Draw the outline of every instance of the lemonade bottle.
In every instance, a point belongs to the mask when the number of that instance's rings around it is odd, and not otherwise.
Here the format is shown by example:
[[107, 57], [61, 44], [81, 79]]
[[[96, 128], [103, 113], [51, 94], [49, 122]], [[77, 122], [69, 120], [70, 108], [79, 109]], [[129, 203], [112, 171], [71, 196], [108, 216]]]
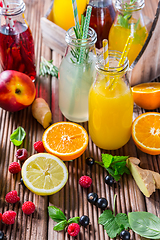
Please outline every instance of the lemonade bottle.
[[131, 134], [131, 130], [133, 110], [133, 98], [131, 90], [128, 79], [128, 69], [129, 65], [126, 57], [124, 64], [117, 67], [120, 57], [120, 53], [116, 51], [109, 51], [109, 67], [107, 70], [104, 66], [104, 62], [103, 57], [101, 54], [96, 65], [97, 74], [94, 83], [93, 83], [89, 93], [89, 133], [93, 142], [99, 147], [103, 149], [110, 150], [114, 150], [119, 148], [125, 145], [129, 141]]
[[142, 48], [147, 38], [148, 34], [146, 27], [144, 23], [143, 17], [141, 9], [143, 8], [145, 4], [144, 0], [116, 0], [115, 6], [117, 10], [117, 12], [116, 17], [112, 26], [109, 33], [109, 49], [112, 50], [123, 51], [125, 44], [127, 40], [128, 36], [132, 34], [134, 38], [132, 45], [128, 54], [129, 64], [130, 65], [131, 65], [138, 55]]

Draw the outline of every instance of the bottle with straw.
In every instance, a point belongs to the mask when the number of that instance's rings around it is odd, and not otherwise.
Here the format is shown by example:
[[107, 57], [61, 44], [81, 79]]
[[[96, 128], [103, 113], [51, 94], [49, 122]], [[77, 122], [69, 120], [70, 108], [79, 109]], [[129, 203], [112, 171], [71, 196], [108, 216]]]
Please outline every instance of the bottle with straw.
[[103, 54], [99, 55], [98, 61], [96, 65], [96, 79], [93, 84], [90, 90], [89, 97], [89, 133], [93, 142], [99, 147], [103, 149], [110, 150], [115, 150], [122, 147], [129, 141], [131, 134], [131, 130], [133, 110], [133, 99], [131, 90], [129, 82], [129, 77], [128, 73], [129, 67], [129, 62], [126, 56], [132, 42], [132, 37], [133, 36], [129, 37], [124, 50], [123, 53], [116, 51], [112, 51], [107, 48], [108, 44], [107, 40], [103, 40]]
[[60, 75], [59, 82], [59, 106], [61, 111], [65, 117], [71, 121], [79, 122], [83, 122], [88, 120], [88, 93], [95, 76], [95, 66], [96, 60], [95, 47], [95, 43], [97, 39], [97, 35], [93, 29], [89, 27], [89, 25], [92, 8], [88, 6], [86, 13], [86, 17], [81, 16], [81, 23], [79, 23], [77, 7], [76, 0], [72, 0], [73, 12], [74, 13], [75, 25], [67, 31], [65, 39], [67, 43], [67, 47], [65, 56], [62, 61], [59, 70]]

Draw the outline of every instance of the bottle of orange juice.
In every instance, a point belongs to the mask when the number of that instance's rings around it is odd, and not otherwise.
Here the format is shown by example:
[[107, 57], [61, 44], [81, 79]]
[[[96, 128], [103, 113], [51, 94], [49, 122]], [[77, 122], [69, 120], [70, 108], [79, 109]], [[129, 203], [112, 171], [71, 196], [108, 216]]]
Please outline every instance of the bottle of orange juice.
[[[73, 10], [72, 4], [72, 0], [54, 0], [53, 5], [52, 11], [53, 15], [53, 21], [54, 23], [62, 28], [67, 31], [70, 28], [74, 26], [75, 26]], [[89, 0], [76, 0], [78, 13], [79, 21], [80, 23], [81, 21], [81, 14], [83, 14], [85, 12], [87, 4]]]
[[125, 45], [128, 37], [132, 34], [134, 38], [132, 45], [128, 54], [129, 64], [130, 65], [131, 65], [138, 55], [142, 48], [147, 38], [148, 34], [144, 21], [142, 12], [142, 8], [143, 8], [145, 4], [144, 0], [116, 0], [115, 7], [117, 11], [115, 19], [109, 33], [109, 49], [112, 50], [123, 51]]
[[96, 78], [90, 90], [89, 95], [89, 133], [93, 142], [99, 147], [103, 149], [110, 150], [114, 150], [119, 148], [125, 145], [129, 141], [131, 134], [131, 130], [133, 110], [133, 98], [131, 90], [128, 79], [128, 69], [129, 65], [128, 60], [126, 57], [124, 64], [117, 67], [119, 61], [121, 56], [119, 52], [115, 51], [109, 51], [109, 67], [107, 70], [104, 66], [104, 62], [103, 57], [101, 54], [96, 65], [97, 74]]

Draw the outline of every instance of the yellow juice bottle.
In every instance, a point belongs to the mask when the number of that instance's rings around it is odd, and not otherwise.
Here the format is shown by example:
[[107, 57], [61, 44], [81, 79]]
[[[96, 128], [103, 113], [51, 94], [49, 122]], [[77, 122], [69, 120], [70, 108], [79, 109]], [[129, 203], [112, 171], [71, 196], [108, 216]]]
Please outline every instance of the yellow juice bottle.
[[101, 63], [103, 62], [102, 56], [96, 66], [97, 71], [97, 75], [96, 79], [91, 88], [89, 94], [89, 133], [93, 142], [99, 147], [103, 149], [110, 150], [114, 150], [119, 148], [125, 145], [129, 141], [131, 134], [131, 130], [133, 110], [133, 98], [132, 94], [127, 77], [126, 73], [128, 69], [128, 59], [123, 66], [117, 67], [117, 60], [113, 61], [114, 58], [119, 59], [120, 57], [119, 53], [114, 51], [109, 51], [110, 65], [114, 64], [114, 67], [110, 67], [107, 71]]

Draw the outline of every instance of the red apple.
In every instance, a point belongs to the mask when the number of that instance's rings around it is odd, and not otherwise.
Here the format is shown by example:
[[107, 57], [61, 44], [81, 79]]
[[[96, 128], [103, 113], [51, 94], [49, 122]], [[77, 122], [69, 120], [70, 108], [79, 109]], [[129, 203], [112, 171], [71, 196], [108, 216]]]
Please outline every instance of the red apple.
[[12, 70], [5, 70], [7, 71], [3, 71], [0, 75], [0, 107], [8, 111], [13, 112], [21, 110], [27, 107], [32, 103], [35, 98], [36, 91], [35, 86], [30, 77], [23, 73]]

